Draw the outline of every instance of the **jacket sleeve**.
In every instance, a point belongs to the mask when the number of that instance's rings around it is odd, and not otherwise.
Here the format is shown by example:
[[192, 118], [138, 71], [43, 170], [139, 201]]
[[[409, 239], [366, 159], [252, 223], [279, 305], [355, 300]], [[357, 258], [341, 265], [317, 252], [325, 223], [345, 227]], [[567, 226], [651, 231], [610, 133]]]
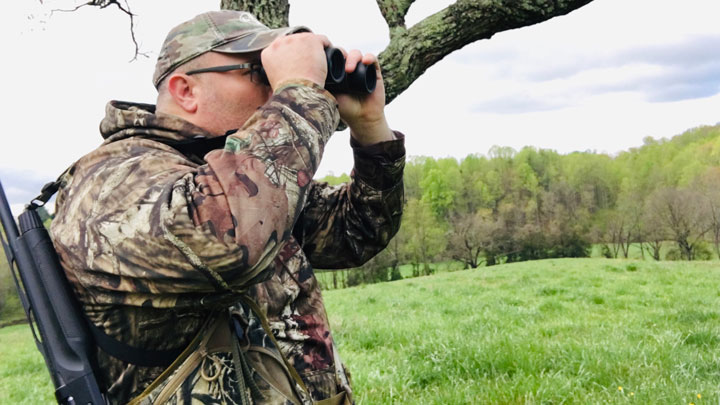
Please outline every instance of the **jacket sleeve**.
[[170, 147], [154, 141], [130, 139], [111, 143], [79, 161], [67, 187], [59, 197], [59, 218], [53, 225], [54, 242], [69, 277], [85, 288], [96, 303], [118, 303], [159, 307], [178, 307], [183, 299], [197, 300], [197, 294], [222, 292], [235, 293], [262, 279], [264, 272], [288, 238], [306, 199], [312, 178], [321, 158], [323, 147], [339, 121], [335, 98], [318, 86], [302, 82], [288, 84], [278, 89], [268, 102], [253, 115], [240, 130], [228, 136], [224, 149], [211, 152], [205, 157], [207, 164], [198, 166], [188, 161]]
[[309, 191], [305, 206], [293, 232], [296, 238], [301, 244], [313, 267], [323, 269], [335, 269], [359, 266], [370, 259], [384, 248], [399, 229], [404, 199], [403, 174], [405, 160], [404, 135], [395, 132], [396, 139], [364, 147], [352, 143], [354, 155], [354, 168], [351, 174], [352, 180], [348, 183], [332, 187], [325, 183], [314, 183]]

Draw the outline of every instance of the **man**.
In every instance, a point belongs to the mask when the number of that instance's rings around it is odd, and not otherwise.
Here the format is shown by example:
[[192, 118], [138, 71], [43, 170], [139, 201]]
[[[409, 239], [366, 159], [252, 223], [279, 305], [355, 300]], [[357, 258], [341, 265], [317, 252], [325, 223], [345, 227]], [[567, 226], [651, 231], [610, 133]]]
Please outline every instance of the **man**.
[[[323, 48], [330, 46], [329, 39], [300, 27], [270, 30], [246, 12], [219, 11], [202, 14], [170, 31], [159, 56], [153, 80], [158, 90], [157, 106], [110, 101], [100, 127], [105, 143], [75, 163], [64, 176], [52, 228], [54, 245], [99, 340], [116, 340], [123, 350], [97, 350], [100, 379], [112, 403], [138, 402], [267, 403], [350, 403], [349, 377], [339, 358], [312, 268], [340, 268], [360, 265], [382, 249], [399, 227], [402, 205], [403, 136], [390, 130], [384, 116], [384, 88], [375, 56], [354, 51], [348, 52], [346, 71], [351, 72], [359, 61], [375, 65], [379, 77], [376, 91], [365, 97], [332, 95], [323, 89], [327, 66]], [[341, 119], [349, 126], [355, 159], [352, 183], [334, 187], [312, 181], [326, 142]], [[170, 367], [164, 358], [182, 352]], [[261, 64], [268, 78], [263, 82]]]

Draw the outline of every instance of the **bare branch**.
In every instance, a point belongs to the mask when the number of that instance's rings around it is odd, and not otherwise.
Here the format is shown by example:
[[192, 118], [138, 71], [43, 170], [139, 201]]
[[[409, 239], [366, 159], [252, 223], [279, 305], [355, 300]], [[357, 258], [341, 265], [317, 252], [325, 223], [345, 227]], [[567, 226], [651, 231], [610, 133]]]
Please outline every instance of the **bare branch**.
[[130, 30], [133, 43], [135, 47], [135, 51], [134, 56], [130, 61], [131, 62], [137, 60], [138, 56], [143, 56], [147, 58], [150, 56], [146, 53], [140, 52], [139, 45], [136, 39], [134, 28], [134, 19], [135, 15], [131, 11], [127, 0], [125, 0], [125, 9], [116, 1], [112, 1], [108, 4], [115, 4], [118, 8], [129, 16], [130, 22]]
[[[136, 15], [131, 12], [128, 2], [125, 0], [125, 7], [117, 1], [119, 0], [91, 0], [86, 3], [81, 4], [72, 9], [52, 9], [49, 16], [52, 16], [54, 12], [74, 12], [85, 6], [90, 6], [97, 7], [101, 9], [114, 5], [129, 17], [130, 21], [130, 33], [135, 49], [134, 55], [130, 62], [137, 60], [138, 56], [149, 57], [148, 53], [141, 52], [135, 35], [134, 24], [134, 18]], [[44, 0], [39, 0], [42, 5]]]
[[[85, 6], [90, 6], [94, 5], [90, 3], [85, 3], [79, 5], [72, 9], [52, 9], [50, 12], [50, 18], [56, 12], [74, 12]], [[41, 0], [41, 4], [43, 4], [42, 2]]]

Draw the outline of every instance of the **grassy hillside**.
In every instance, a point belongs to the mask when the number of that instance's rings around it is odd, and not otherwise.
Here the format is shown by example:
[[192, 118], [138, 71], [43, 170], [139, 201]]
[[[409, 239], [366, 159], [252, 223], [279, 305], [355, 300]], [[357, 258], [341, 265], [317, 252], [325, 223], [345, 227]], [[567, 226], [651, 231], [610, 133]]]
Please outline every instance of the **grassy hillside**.
[[[342, 356], [352, 372], [357, 404], [399, 403], [438, 404], [482, 403], [503, 404], [573, 403], [580, 404], [615, 403], [662, 404], [717, 403], [720, 384], [720, 265], [716, 262], [648, 262], [596, 259], [564, 259], [510, 264], [470, 271], [458, 271], [325, 293], [328, 310]], [[26, 325], [0, 329], [0, 403], [38, 403], [52, 401], [47, 375], [40, 357], [32, 345]], [[39, 381], [42, 396], [28, 390]]]

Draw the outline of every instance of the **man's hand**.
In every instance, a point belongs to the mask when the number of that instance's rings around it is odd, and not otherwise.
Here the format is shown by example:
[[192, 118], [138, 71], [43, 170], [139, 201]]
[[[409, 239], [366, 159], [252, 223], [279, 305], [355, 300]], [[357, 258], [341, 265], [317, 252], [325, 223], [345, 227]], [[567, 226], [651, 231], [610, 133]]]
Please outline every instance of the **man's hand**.
[[384, 112], [385, 102], [385, 93], [383, 80], [376, 56], [372, 54], [363, 55], [357, 50], [353, 50], [346, 54], [346, 64], [345, 69], [348, 74], [354, 71], [359, 61], [376, 69], [377, 77], [377, 84], [375, 90], [369, 95], [340, 94], [336, 95], [339, 105], [339, 111], [342, 119], [350, 128], [352, 137], [363, 146], [394, 139], [394, 136], [387, 123]]
[[261, 52], [261, 60], [271, 86], [274, 90], [283, 82], [294, 79], [304, 79], [309, 80], [323, 87], [327, 74], [327, 63], [324, 48], [331, 45], [327, 37], [310, 33], [298, 33], [277, 38], [266, 48]]

